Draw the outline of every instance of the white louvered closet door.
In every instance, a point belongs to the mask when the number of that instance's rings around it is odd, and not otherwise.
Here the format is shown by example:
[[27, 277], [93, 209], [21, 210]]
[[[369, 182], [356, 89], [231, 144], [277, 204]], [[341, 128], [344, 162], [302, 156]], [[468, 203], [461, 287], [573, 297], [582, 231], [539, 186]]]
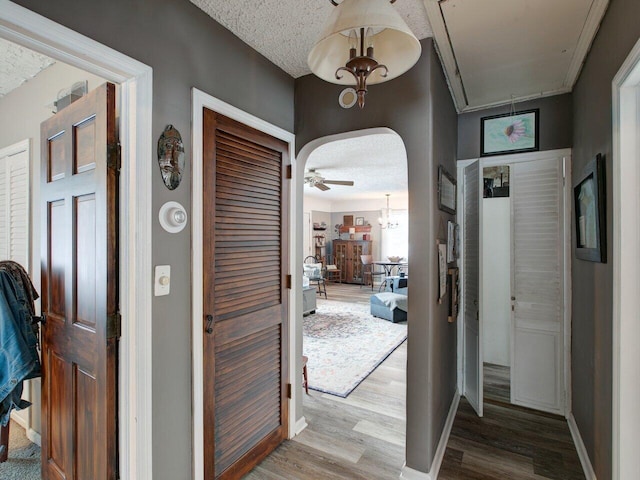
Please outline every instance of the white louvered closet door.
[[512, 313], [513, 337], [512, 342], [511, 403], [558, 414], [564, 414], [563, 320], [564, 272], [563, 158], [554, 158], [513, 164], [511, 179], [512, 213]]
[[480, 219], [480, 187], [479, 162], [475, 162], [465, 168], [464, 173], [464, 395], [479, 416], [483, 416], [483, 373], [481, 331], [479, 318], [480, 304], [479, 283], [480, 273], [479, 269], [480, 249], [479, 225]]
[[24, 151], [0, 158], [0, 260], [12, 260], [22, 265], [25, 269], [29, 270], [29, 151]]

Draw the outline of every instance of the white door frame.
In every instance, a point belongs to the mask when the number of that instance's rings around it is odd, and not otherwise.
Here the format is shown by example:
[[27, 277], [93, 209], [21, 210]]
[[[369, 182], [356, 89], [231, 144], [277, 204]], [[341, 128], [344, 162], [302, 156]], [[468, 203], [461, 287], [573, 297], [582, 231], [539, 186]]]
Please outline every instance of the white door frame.
[[612, 419], [613, 479], [635, 478], [640, 470], [640, 457], [637, 453], [637, 427], [640, 423], [640, 409], [637, 404], [640, 393], [640, 324], [637, 319], [640, 308], [640, 254], [638, 248], [640, 244], [640, 196], [638, 188], [640, 181], [640, 39], [634, 47], [612, 82], [613, 98], [613, 266], [613, 360]]
[[207, 108], [288, 143], [292, 170], [290, 197], [289, 246], [290, 263], [289, 270], [292, 276], [292, 288], [289, 292], [289, 382], [292, 386], [292, 397], [289, 401], [289, 426], [288, 435], [290, 439], [298, 433], [296, 400], [301, 390], [301, 377], [295, 373], [301, 371], [301, 356], [299, 361], [295, 352], [298, 346], [295, 330], [297, 304], [298, 278], [295, 258], [297, 224], [295, 194], [296, 188], [295, 183], [297, 167], [295, 159], [295, 135], [285, 130], [197, 89], [192, 88], [192, 150], [193, 154], [192, 169], [192, 254], [192, 341], [193, 385], [193, 480], [204, 480], [204, 388], [203, 306], [204, 287], [203, 282], [203, 183], [196, 180], [203, 179], [203, 107]]
[[[564, 269], [564, 329], [563, 333], [564, 359], [564, 393], [565, 403], [564, 408], [565, 416], [569, 416], [571, 412], [571, 210], [572, 191], [571, 178], [571, 149], [559, 149], [555, 150], [500, 156], [484, 157], [477, 159], [466, 159], [457, 161], [458, 179], [464, 179], [463, 172], [465, 167], [478, 160], [481, 174], [484, 167], [515, 164], [514, 163], [534, 161], [551, 157], [563, 157], [565, 160], [564, 210], [565, 208], [564, 229], [565, 264]], [[464, 351], [462, 347], [464, 338], [464, 321], [458, 321], [458, 387], [461, 392], [464, 384], [464, 369], [459, 365], [464, 365]], [[460, 238], [464, 238], [463, 225], [464, 209], [459, 209], [457, 220], [460, 227]], [[458, 191], [458, 206], [463, 205], [462, 187]], [[481, 263], [480, 276], [482, 273], [482, 242], [480, 248], [480, 255]], [[460, 259], [464, 254], [464, 246], [461, 242]], [[464, 299], [464, 292], [461, 291], [460, 296], [461, 301]], [[480, 317], [480, 328], [482, 328], [482, 311]], [[464, 311], [462, 302], [459, 311]], [[459, 273], [462, 279], [463, 267]], [[479, 292], [482, 294], [482, 287]]]
[[152, 370], [151, 273], [151, 172], [148, 159], [153, 158], [152, 141], [152, 68], [18, 5], [8, 0], [0, 0], [0, 37], [24, 46], [119, 84], [121, 88], [120, 140], [122, 147], [122, 167], [120, 176], [120, 305], [122, 320], [119, 361], [119, 452], [120, 478], [135, 480], [152, 479], [152, 395], [151, 374]]

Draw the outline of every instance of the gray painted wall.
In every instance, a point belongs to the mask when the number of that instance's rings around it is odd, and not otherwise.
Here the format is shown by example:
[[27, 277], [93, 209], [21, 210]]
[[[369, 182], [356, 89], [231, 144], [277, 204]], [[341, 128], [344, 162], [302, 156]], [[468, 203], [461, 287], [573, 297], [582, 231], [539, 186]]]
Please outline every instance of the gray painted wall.
[[[441, 304], [437, 304], [438, 290], [438, 264], [436, 240], [447, 241], [446, 221], [456, 221], [455, 215], [451, 215], [438, 209], [437, 190], [438, 166], [442, 165], [455, 178], [457, 170], [456, 163], [457, 155], [456, 148], [458, 137], [457, 125], [458, 117], [437, 55], [431, 55], [430, 60], [430, 87], [431, 154], [430, 165], [431, 181], [426, 184], [434, 187], [425, 189], [429, 196], [430, 232], [427, 233], [429, 266], [428, 273], [431, 283], [428, 293], [429, 300], [428, 330], [423, 333], [425, 341], [429, 341], [428, 383], [431, 387], [429, 391], [429, 420], [432, 424], [429, 430], [429, 459], [435, 454], [451, 403], [451, 399], [456, 389], [457, 343], [457, 324], [447, 322], [449, 293]], [[418, 415], [421, 405], [413, 397], [408, 403], [408, 414]], [[414, 372], [409, 371], [408, 384], [421, 375], [420, 364], [413, 364]], [[410, 254], [410, 258], [421, 258], [420, 254], [416, 257]]]
[[573, 184], [577, 182], [585, 165], [600, 152], [606, 156], [607, 222], [607, 264], [587, 262], [573, 258], [572, 378], [573, 396], [573, 412], [598, 479], [606, 480], [612, 477], [611, 423], [612, 419], [612, 292], [613, 278], [612, 251], [612, 80], [640, 36], [640, 2], [636, 0], [611, 0], [606, 14], [573, 92]]
[[[550, 97], [541, 98], [516, 104], [514, 108], [518, 111], [540, 108], [540, 151], [566, 148], [570, 148], [572, 144], [572, 94], [564, 94]], [[480, 154], [480, 118], [510, 112], [510, 105], [461, 114], [458, 118], [458, 159], [478, 158]]]
[[429, 470], [448, 410], [455, 391], [456, 371], [456, 327], [447, 323], [445, 307], [436, 303], [437, 274], [435, 241], [441, 216], [445, 221], [450, 217], [437, 210], [436, 187], [438, 163], [444, 163], [451, 174], [456, 174], [457, 118], [431, 38], [421, 42], [423, 48], [421, 60], [409, 72], [387, 83], [370, 87], [364, 110], [354, 108], [346, 110], [339, 107], [337, 99], [342, 87], [330, 84], [310, 75], [297, 79], [295, 85], [295, 123], [296, 143], [298, 150], [312, 140], [329, 135], [374, 127], [387, 127], [398, 133], [405, 143], [408, 163], [409, 217], [409, 255], [411, 259], [412, 293], [409, 299], [409, 329], [407, 411], [407, 466], [425, 473]]
[[[154, 142], [167, 124], [173, 124], [181, 133], [185, 142], [187, 166], [182, 185], [174, 191], [167, 190], [162, 182], [155, 157], [149, 159], [149, 168], [153, 170], [153, 209], [150, 213], [156, 220], [158, 208], [169, 199], [186, 205], [190, 217], [191, 191], [191, 147], [190, 142], [191, 90], [194, 86], [235, 106], [289, 131], [293, 130], [294, 80], [186, 0], [117, 0], [88, 2], [80, 0], [18, 0], [17, 3], [151, 66], [153, 70], [153, 120]], [[153, 264], [172, 264], [172, 287], [170, 296], [153, 298], [153, 459], [154, 479], [187, 479], [192, 477], [191, 380], [191, 304], [190, 228], [178, 234], [165, 233], [155, 219], [153, 226]], [[150, 271], [149, 280], [151, 289], [152, 276]]]

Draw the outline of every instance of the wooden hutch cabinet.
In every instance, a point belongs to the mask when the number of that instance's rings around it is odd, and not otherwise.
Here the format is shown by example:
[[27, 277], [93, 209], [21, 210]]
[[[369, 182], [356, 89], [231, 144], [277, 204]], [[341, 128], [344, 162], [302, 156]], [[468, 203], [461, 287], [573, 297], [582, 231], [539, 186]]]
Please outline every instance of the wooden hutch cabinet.
[[362, 284], [362, 264], [360, 256], [372, 254], [372, 241], [350, 240], [333, 240], [333, 254], [335, 257], [337, 268], [341, 270], [342, 278], [342, 282]]

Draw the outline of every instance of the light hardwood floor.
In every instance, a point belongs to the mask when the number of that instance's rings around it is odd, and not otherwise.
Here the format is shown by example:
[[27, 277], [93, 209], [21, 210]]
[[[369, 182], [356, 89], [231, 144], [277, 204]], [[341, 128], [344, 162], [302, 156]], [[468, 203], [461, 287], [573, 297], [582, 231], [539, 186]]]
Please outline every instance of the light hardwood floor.
[[[255, 480], [259, 479], [278, 480], [288, 479], [383, 480], [397, 480], [404, 461], [406, 388], [406, 341], [398, 348], [345, 399], [311, 390], [309, 395], [304, 395], [304, 413], [308, 426], [300, 435], [282, 445], [249, 474], [245, 478]], [[347, 301], [368, 305], [372, 287], [360, 287], [356, 285], [329, 283], [327, 287], [328, 300]], [[318, 305], [325, 300], [318, 295]]]
[[[300, 435], [284, 443], [245, 478], [252, 480], [398, 480], [405, 458], [406, 341], [345, 399], [312, 391], [304, 399], [304, 414], [309, 425]], [[563, 418], [513, 406], [504, 401], [508, 386], [499, 380], [506, 378], [504, 370], [488, 368], [490, 380], [486, 384], [489, 401], [485, 403], [485, 416], [479, 419], [465, 399], [461, 400], [439, 476], [439, 480], [571, 480], [584, 478], [566, 422]], [[367, 303], [372, 289], [353, 285], [327, 284], [328, 300], [346, 301], [350, 298], [357, 303]]]

